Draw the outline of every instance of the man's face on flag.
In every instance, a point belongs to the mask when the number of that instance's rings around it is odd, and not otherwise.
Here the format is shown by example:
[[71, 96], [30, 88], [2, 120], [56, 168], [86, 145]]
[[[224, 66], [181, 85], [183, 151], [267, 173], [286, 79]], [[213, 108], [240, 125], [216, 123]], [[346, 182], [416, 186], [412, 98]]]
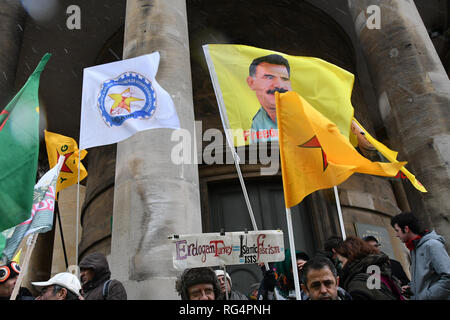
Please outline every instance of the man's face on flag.
[[275, 112], [276, 108], [275, 97], [275, 91], [284, 92], [292, 90], [289, 74], [287, 68], [283, 65], [270, 64], [265, 62], [263, 62], [256, 67], [255, 75], [247, 77], [247, 82], [249, 86], [255, 93], [262, 107], [267, 111]]

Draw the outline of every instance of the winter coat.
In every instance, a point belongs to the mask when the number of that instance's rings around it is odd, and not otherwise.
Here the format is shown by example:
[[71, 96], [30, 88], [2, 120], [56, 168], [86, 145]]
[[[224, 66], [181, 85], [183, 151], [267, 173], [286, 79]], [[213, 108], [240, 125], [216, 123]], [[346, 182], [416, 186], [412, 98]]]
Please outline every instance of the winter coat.
[[[362, 259], [349, 262], [345, 265], [342, 271], [342, 276], [340, 284], [351, 296], [353, 300], [399, 300], [400, 289], [398, 285], [397, 280], [392, 277], [389, 265], [389, 257], [382, 253], [380, 254], [370, 254]], [[373, 281], [368, 280], [371, 274], [367, 273], [368, 267], [375, 265], [380, 268], [381, 278], [388, 281], [389, 285], [395, 286], [394, 291], [382, 280], [379, 281], [379, 287], [372, 288]]]
[[94, 269], [95, 275], [93, 279], [82, 285], [83, 294], [84, 300], [127, 300], [127, 295], [125, 289], [120, 281], [116, 280], [111, 280], [108, 287], [106, 298], [103, 295], [104, 284], [110, 279], [111, 275], [109, 268], [109, 265], [104, 255], [99, 253], [94, 253], [87, 256], [80, 262], [79, 267], [85, 269]]
[[415, 240], [414, 248], [411, 252], [411, 282], [412, 300], [429, 300], [433, 299], [450, 300], [450, 259], [444, 246], [445, 240], [434, 231], [426, 233], [422, 238]]

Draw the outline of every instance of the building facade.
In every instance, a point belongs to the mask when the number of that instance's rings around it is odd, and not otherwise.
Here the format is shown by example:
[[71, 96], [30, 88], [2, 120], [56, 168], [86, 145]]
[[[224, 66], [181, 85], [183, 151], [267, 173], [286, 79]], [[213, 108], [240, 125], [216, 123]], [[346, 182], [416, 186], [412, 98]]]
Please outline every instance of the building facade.
[[[449, 162], [450, 158], [449, 120], [450, 88], [448, 75], [450, 68], [450, 5], [445, 1], [382, 0], [377, 2], [379, 12], [370, 10], [371, 2], [367, 0], [252, 1], [196, 0], [62, 1], [54, 2], [48, 17], [39, 16], [35, 8], [22, 8], [17, 1], [6, 1], [0, 5], [0, 11], [8, 13], [0, 38], [3, 50], [0, 65], [4, 73], [1, 94], [2, 103], [10, 98], [12, 88], [19, 89], [44, 52], [54, 54], [42, 76], [40, 92], [42, 128], [78, 139], [83, 68], [158, 51], [162, 56], [157, 80], [172, 95], [183, 130], [188, 130], [197, 146], [197, 163], [175, 165], [169, 160], [175, 144], [170, 129], [158, 129], [141, 132], [118, 144], [89, 149], [85, 162], [89, 174], [82, 187], [85, 191], [80, 217], [82, 229], [80, 242], [65, 237], [66, 247], [78, 245], [78, 258], [97, 251], [105, 253], [109, 259], [113, 276], [123, 282], [131, 299], [177, 299], [173, 283], [179, 272], [173, 268], [168, 236], [175, 234], [251, 230], [252, 226], [234, 164], [207, 164], [202, 161], [203, 151], [213, 142], [225, 160], [231, 156], [224, 140], [212, 142], [202, 138], [205, 131], [211, 128], [223, 130], [215, 96], [201, 45], [215, 43], [244, 44], [299, 56], [312, 56], [321, 58], [353, 73], [355, 78], [352, 100], [356, 117], [372, 135], [399, 153], [398, 159], [408, 161], [407, 167], [427, 187], [428, 193], [421, 194], [406, 180], [356, 174], [338, 187], [346, 235], [374, 234], [380, 238], [386, 251], [408, 270], [408, 256], [390, 226], [390, 218], [403, 211], [417, 211], [425, 224], [450, 240]], [[341, 235], [333, 189], [314, 192], [292, 210], [296, 247], [312, 256], [330, 236]], [[259, 229], [283, 229], [287, 238], [281, 172], [268, 176], [260, 174], [264, 163], [243, 161], [241, 168], [250, 200]], [[261, 280], [260, 268], [252, 266], [229, 266], [235, 287], [243, 293], [253, 283]], [[47, 254], [34, 258], [39, 269], [31, 280], [38, 281], [64, 267], [60, 253], [53, 256], [53, 271]], [[76, 225], [76, 211], [71, 204], [61, 216], [72, 220], [70, 230]], [[73, 201], [75, 189], [65, 191], [68, 201]], [[248, 159], [253, 147], [240, 150]], [[53, 239], [48, 239], [39, 246], [46, 249]], [[76, 25], [77, 11], [80, 15], [80, 26]], [[269, 150], [278, 148], [277, 143], [271, 143]], [[45, 167], [45, 151], [41, 161]], [[58, 233], [54, 241], [60, 241]]]

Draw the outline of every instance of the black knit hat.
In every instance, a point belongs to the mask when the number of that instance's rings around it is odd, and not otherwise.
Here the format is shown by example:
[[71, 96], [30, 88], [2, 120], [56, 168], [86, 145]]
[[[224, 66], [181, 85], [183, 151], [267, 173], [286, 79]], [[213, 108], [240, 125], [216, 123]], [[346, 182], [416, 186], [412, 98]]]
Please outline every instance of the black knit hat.
[[196, 268], [186, 269], [179, 278], [176, 282], [176, 289], [181, 297], [182, 300], [189, 300], [188, 288], [194, 285], [205, 283], [209, 283], [213, 285], [216, 300], [218, 299], [221, 293], [220, 289], [220, 285], [217, 278], [215, 272], [211, 268], [207, 267]]

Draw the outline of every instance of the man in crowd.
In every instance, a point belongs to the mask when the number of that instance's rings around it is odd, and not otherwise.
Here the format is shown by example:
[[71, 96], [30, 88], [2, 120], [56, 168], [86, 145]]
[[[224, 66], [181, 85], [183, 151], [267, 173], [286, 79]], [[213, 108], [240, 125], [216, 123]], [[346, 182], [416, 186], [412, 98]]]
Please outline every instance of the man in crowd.
[[[410, 289], [412, 294], [411, 300], [450, 300], [450, 259], [444, 246], [445, 240], [434, 231], [425, 230], [421, 227], [417, 218], [414, 213], [402, 213], [391, 218], [391, 224], [395, 231], [397, 236], [407, 247], [411, 253], [411, 276]], [[405, 292], [408, 288], [408, 286], [402, 288]]]
[[47, 281], [43, 282], [31, 282], [36, 287], [42, 287], [40, 290], [41, 294], [35, 300], [79, 300], [81, 297], [80, 293], [81, 287], [80, 282], [76, 276], [70, 273], [66, 272], [62, 272], [57, 274], [53, 277]]
[[80, 275], [82, 286], [83, 298], [86, 300], [127, 300], [127, 294], [125, 289], [121, 282], [117, 280], [112, 280], [108, 262], [105, 256], [100, 253], [92, 253], [81, 260], [79, 264], [80, 270]]
[[176, 289], [182, 300], [217, 300], [221, 299], [221, 291], [219, 282], [215, 273], [211, 268], [205, 267], [193, 268], [185, 270], [176, 282]]
[[[220, 284], [222, 296], [226, 299], [225, 293], [227, 293], [228, 299], [229, 300], [248, 300], [248, 298], [243, 294], [237, 291], [232, 288], [232, 283], [230, 275], [222, 270], [219, 269], [214, 271], [217, 277]], [[226, 276], [223, 275], [226, 274]]]
[[[396, 277], [400, 282], [401, 286], [407, 286], [410, 281], [403, 268], [399, 261], [393, 259], [389, 259], [392, 275]], [[373, 236], [367, 236], [362, 239], [365, 241], [370, 245], [375, 248], [380, 250], [380, 245], [377, 239]]]
[[310, 300], [351, 300], [351, 296], [343, 289], [339, 287], [339, 278], [335, 266], [329, 258], [318, 256], [320, 257], [315, 257], [307, 262], [303, 267], [303, 280], [301, 285], [304, 292], [306, 292]]
[[[19, 264], [15, 261], [9, 261], [0, 267], [0, 300], [9, 300], [12, 294], [17, 281], [17, 279], [20, 273], [20, 268]], [[33, 300], [31, 293], [26, 287], [20, 287], [17, 296], [15, 300]]]

